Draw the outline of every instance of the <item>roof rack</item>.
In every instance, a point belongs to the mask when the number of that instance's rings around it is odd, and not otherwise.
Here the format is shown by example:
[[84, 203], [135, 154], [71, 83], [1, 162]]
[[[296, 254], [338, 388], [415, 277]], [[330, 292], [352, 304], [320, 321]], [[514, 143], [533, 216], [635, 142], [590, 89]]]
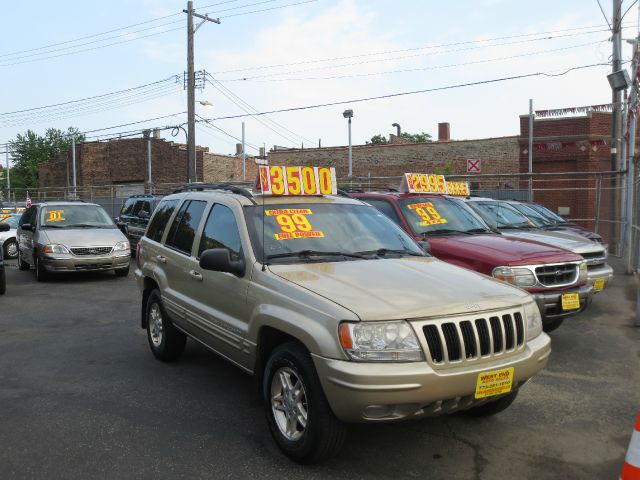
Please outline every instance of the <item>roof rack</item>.
[[225, 183], [218, 184], [202, 183], [193, 183], [189, 184], [186, 184], [183, 188], [177, 189], [172, 193], [179, 193], [187, 191], [194, 191], [217, 190], [225, 190], [237, 194], [241, 195], [251, 200], [255, 203], [254, 197], [250, 191], [245, 188], [240, 187], [232, 185]]
[[343, 197], [350, 198], [354, 198], [345, 190], [341, 189], [337, 189], [337, 195]]

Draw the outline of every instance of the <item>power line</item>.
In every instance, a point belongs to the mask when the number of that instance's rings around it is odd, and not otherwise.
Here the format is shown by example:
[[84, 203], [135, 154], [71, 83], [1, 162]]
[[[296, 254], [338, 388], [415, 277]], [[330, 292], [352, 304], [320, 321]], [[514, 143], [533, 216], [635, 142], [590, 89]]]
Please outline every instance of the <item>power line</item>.
[[[199, 115], [196, 115], [200, 120], [205, 127], [214, 129], [241, 143], [243, 143], [241, 139], [231, 134], [219, 127], [215, 125], [210, 121]], [[250, 143], [245, 139], [245, 145], [249, 146], [249, 147], [255, 149], [253, 150], [259, 151], [259, 148]]]
[[[277, 78], [261, 80], [254, 80], [260, 82], [275, 82], [296, 81], [319, 80], [327, 80], [375, 76], [391, 74], [433, 70], [480, 64], [508, 60], [536, 55], [551, 53], [600, 44], [603, 41], [591, 42], [554, 49], [548, 49], [501, 57], [458, 63], [416, 68], [398, 69], [388, 71], [338, 75], [318, 77], [309, 77]], [[225, 80], [228, 82], [239, 81], [239, 79], [234, 80]], [[286, 74], [283, 71], [282, 75]]]
[[239, 14], [228, 15], [220, 17], [220, 19], [228, 18], [247, 15], [255, 13], [259, 13], [269, 11], [276, 10], [289, 7], [317, 2], [319, 0], [307, 0], [299, 2], [295, 3], [292, 3], [280, 6], [263, 9], [246, 12], [238, 13]]
[[[425, 89], [374, 96], [355, 99], [338, 101], [304, 106], [287, 108], [255, 113], [254, 115], [267, 115], [275, 113], [279, 113], [312, 109], [354, 103], [358, 103], [370, 101], [398, 97], [460, 88], [479, 85], [496, 83], [538, 76], [560, 76], [574, 70], [609, 65], [609, 63], [599, 63], [572, 67], [561, 74], [554, 74], [547, 72], [538, 72], [519, 75], [515, 75], [493, 79], [450, 85]], [[207, 120], [214, 121], [228, 119], [242, 118], [250, 115], [248, 113], [243, 115], [235, 115], [218, 117]]]

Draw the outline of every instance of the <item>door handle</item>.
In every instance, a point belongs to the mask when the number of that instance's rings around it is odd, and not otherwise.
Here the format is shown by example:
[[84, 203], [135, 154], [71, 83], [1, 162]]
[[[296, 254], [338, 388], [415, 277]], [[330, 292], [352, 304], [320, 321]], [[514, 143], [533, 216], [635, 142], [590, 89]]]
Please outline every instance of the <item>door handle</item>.
[[156, 258], [159, 262], [165, 264], [167, 260], [166, 257], [165, 257], [161, 255], [157, 255]]
[[203, 280], [203, 275], [198, 272], [194, 271], [196, 270], [193, 270], [189, 271], [189, 274], [194, 280], [201, 281]]

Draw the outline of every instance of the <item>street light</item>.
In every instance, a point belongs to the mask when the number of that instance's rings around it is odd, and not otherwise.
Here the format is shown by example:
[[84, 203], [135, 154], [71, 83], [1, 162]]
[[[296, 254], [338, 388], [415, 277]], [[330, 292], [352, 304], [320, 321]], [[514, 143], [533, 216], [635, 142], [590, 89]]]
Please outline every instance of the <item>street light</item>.
[[343, 112], [343, 117], [348, 119], [348, 143], [349, 141], [348, 148], [348, 177], [352, 177], [352, 150], [351, 127], [351, 120], [353, 116], [353, 109], [348, 109]]
[[200, 100], [199, 103], [206, 109], [211, 109], [213, 106], [214, 105], [207, 100]]

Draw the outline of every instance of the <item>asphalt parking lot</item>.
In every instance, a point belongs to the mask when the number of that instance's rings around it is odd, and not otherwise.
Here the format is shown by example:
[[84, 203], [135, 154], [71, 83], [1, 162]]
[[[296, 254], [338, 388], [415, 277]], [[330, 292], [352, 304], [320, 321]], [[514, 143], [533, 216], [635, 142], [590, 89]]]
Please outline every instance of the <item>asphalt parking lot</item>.
[[20, 272], [10, 263], [7, 294], [0, 299], [0, 477], [4, 479], [199, 478], [319, 478], [540, 479], [617, 479], [640, 402], [640, 329], [632, 327], [635, 301], [631, 278], [616, 275], [608, 290], [598, 296], [587, 313], [569, 320], [553, 334], [553, 352], [547, 369], [524, 388], [510, 409], [492, 418], [476, 419], [461, 414], [400, 424], [353, 426], [342, 455], [320, 466], [302, 467], [283, 457], [271, 439], [261, 409], [249, 406], [250, 377], [195, 343], [189, 342], [183, 359], [171, 365], [155, 361], [139, 326], [139, 296], [133, 276], [117, 279], [112, 273], [57, 277], [48, 283], [36, 283], [34, 272]]

